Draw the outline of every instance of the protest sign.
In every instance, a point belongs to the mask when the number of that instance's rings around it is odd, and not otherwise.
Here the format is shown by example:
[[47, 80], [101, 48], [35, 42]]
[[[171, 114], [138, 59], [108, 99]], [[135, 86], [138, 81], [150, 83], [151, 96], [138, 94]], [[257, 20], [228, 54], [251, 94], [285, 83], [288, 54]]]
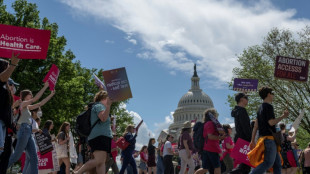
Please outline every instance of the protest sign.
[[123, 68], [116, 69], [105, 71], [103, 72], [104, 80], [107, 90], [109, 97], [115, 101], [122, 101], [132, 97], [131, 89], [130, 88], [129, 83], [126, 72], [126, 70], [123, 66]]
[[60, 72], [58, 68], [55, 64], [52, 64], [52, 66], [48, 73], [45, 77], [43, 81], [44, 82], [48, 81], [50, 90], [52, 91], [54, 90], [58, 79], [59, 73]]
[[21, 54], [18, 57], [22, 59], [46, 59], [49, 43], [51, 31], [49, 30], [42, 30], [30, 28], [20, 27], [8, 25], [0, 24], [0, 57], [11, 58], [12, 52]]
[[[52, 169], [53, 167], [53, 161], [52, 152], [49, 152], [43, 155], [39, 153], [41, 152], [37, 152], [38, 162], [38, 169], [41, 170]], [[21, 157], [21, 166], [23, 170], [24, 167], [26, 158], [26, 154], [24, 152]]]
[[277, 78], [297, 81], [306, 82], [308, 78], [308, 74], [309, 62], [308, 60], [292, 58], [288, 57], [278, 56], [277, 55], [275, 65], [275, 69], [274, 76]]
[[107, 89], [103, 82], [94, 74], [93, 75], [95, 82], [95, 83], [99, 88], [103, 88], [103, 90], [107, 91]]
[[294, 121], [291, 128], [289, 132], [295, 132], [298, 128], [304, 115], [305, 109], [303, 109], [300, 113], [296, 120]]
[[257, 91], [258, 81], [257, 79], [246, 79], [236, 78], [234, 79], [233, 90], [243, 92], [253, 92]]
[[50, 139], [49, 138], [49, 137], [42, 133], [42, 134], [38, 132], [36, 134], [35, 132], [35, 137], [37, 144], [39, 148], [40, 153], [43, 155], [53, 150], [53, 146]]
[[238, 161], [240, 161], [240, 162], [253, 167], [250, 163], [249, 159], [248, 158], [247, 153], [250, 152], [250, 147], [249, 145], [250, 143], [240, 138], [239, 137], [230, 155], [231, 157], [232, 158]]

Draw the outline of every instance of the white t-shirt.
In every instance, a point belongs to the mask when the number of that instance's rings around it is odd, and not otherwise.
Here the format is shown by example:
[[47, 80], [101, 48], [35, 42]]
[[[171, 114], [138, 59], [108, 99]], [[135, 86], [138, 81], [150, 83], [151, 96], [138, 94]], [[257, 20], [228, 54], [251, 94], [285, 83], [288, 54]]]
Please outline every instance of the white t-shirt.
[[[39, 129], [37, 122], [32, 118], [31, 117], [32, 126], [32, 130], [35, 129]], [[35, 133], [32, 133], [32, 135], [35, 139]]]
[[164, 146], [163, 152], [163, 156], [170, 155], [174, 155], [170, 153], [169, 153], [168, 149], [169, 147], [172, 151], [172, 145], [170, 141], [166, 141], [165, 145]]

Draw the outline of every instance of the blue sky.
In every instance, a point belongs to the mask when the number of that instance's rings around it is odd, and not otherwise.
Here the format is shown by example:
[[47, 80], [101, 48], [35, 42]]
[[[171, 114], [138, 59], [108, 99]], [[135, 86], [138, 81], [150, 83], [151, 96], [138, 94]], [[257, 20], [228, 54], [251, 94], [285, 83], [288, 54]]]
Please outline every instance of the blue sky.
[[71, 49], [83, 66], [90, 68], [112, 69], [126, 66], [127, 73], [132, 91], [133, 97], [125, 107], [135, 118], [136, 123], [142, 117], [146, 123], [143, 127], [145, 134], [140, 137], [148, 137], [147, 132], [151, 132], [152, 136], [157, 135], [160, 130], [167, 127], [172, 121], [171, 113], [177, 108], [178, 101], [190, 88], [190, 79], [193, 73], [193, 64], [197, 63], [198, 74], [200, 78], [200, 86], [211, 98], [220, 115], [220, 122], [225, 123], [233, 122], [230, 116], [230, 109], [227, 104], [227, 95], [235, 93], [227, 88], [227, 83], [232, 77], [232, 68], [239, 66], [236, 56], [249, 46], [261, 43], [263, 38], [271, 28], [276, 27], [298, 31], [310, 23], [308, 9], [310, 2], [306, 0], [264, 0], [260, 1], [248, 0], [226, 0], [222, 1], [214, 0], [184, 0], [180, 1], [168, 0], [137, 0], [133, 1], [125, 0], [55, 0], [41, 1], [29, 0], [36, 3], [39, 9], [41, 18], [45, 17], [59, 25], [59, 35], [64, 35], [67, 40], [67, 49]]

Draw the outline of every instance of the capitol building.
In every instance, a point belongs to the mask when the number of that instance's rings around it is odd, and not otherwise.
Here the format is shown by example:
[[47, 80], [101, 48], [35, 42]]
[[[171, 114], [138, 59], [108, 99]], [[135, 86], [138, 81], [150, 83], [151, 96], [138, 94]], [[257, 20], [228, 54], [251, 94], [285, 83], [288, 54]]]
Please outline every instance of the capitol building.
[[200, 89], [200, 84], [199, 86], [200, 79], [198, 76], [196, 69], [196, 64], [194, 67], [194, 73], [191, 79], [191, 88], [187, 93], [182, 96], [178, 104], [178, 106], [173, 115], [174, 121], [169, 127], [169, 129], [167, 133], [171, 134], [175, 137], [178, 138], [178, 134], [179, 135], [185, 121], [191, 121], [197, 119], [197, 121], [201, 121], [202, 123], [203, 115], [204, 111], [209, 108], [213, 108], [214, 106], [212, 101], [210, 97]]

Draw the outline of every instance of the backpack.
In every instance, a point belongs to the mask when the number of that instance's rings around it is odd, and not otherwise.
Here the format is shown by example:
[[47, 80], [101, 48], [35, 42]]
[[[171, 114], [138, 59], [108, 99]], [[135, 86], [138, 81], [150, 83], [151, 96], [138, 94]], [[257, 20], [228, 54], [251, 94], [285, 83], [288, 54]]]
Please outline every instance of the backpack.
[[88, 137], [94, 127], [100, 120], [98, 117], [98, 120], [93, 124], [95, 125], [91, 125], [91, 113], [92, 107], [94, 103], [89, 103], [88, 105], [88, 109], [77, 116], [76, 123], [76, 130], [77, 134], [81, 137]]
[[203, 137], [204, 123], [200, 122], [198, 122], [194, 125], [193, 132], [194, 132], [193, 135], [193, 140], [194, 146], [198, 153], [202, 153], [204, 145], [207, 140], [208, 139]]

